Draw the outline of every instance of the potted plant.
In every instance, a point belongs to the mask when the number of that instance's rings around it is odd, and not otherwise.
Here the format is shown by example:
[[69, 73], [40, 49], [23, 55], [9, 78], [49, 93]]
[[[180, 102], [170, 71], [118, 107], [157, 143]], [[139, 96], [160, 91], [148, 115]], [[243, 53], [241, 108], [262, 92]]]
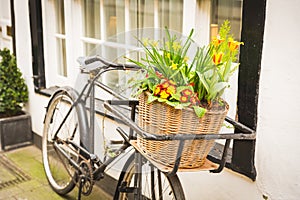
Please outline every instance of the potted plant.
[[[166, 37], [161, 41], [155, 41], [148, 39], [138, 40], [146, 54], [141, 61], [129, 59], [132, 62], [140, 66], [145, 73], [144, 78], [137, 83], [138, 87], [139, 105], [139, 125], [146, 131], [157, 134], [192, 134], [215, 133], [219, 132], [228, 111], [228, 104], [221, 97], [225, 89], [229, 87], [229, 79], [238, 66], [237, 61], [238, 47], [244, 43], [235, 41], [232, 35], [230, 35], [230, 25], [229, 21], [225, 21], [221, 27], [218, 36], [214, 37], [208, 45], [195, 50], [194, 57], [188, 58], [188, 52], [193, 42], [192, 38], [193, 29], [186, 39], [178, 38], [166, 29]], [[145, 153], [163, 165], [172, 166], [175, 160], [179, 141], [152, 141], [139, 138], [138, 143]], [[187, 141], [184, 148], [180, 165], [183, 168], [191, 168], [198, 167], [204, 164], [207, 155], [215, 141], [209, 141], [201, 140], [199, 141]]]
[[4, 150], [26, 144], [32, 142], [31, 119], [29, 114], [25, 113], [22, 109], [24, 105], [28, 100], [28, 90], [25, 81], [22, 77], [22, 73], [20, 71], [17, 66], [16, 59], [10, 52], [8, 49], [4, 48], [3, 50], [0, 50], [0, 138], [1, 148]]

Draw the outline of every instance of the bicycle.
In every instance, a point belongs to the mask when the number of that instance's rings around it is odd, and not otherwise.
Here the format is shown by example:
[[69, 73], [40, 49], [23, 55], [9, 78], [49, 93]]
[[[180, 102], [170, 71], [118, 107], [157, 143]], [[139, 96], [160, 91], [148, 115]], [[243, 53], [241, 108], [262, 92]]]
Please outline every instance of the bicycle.
[[[120, 64], [109, 62], [97, 56], [80, 59], [81, 70], [84, 74], [93, 72], [93, 76], [86, 83], [80, 93], [69, 87], [60, 87], [51, 97], [48, 104], [44, 121], [44, 126], [42, 146], [43, 162], [46, 175], [49, 183], [54, 191], [60, 195], [64, 195], [68, 193], [77, 185], [79, 187], [78, 200], [82, 195], [89, 195], [92, 191], [95, 181], [99, 181], [105, 176], [105, 169], [121, 155], [129, 153], [131, 154], [124, 165], [119, 177], [115, 192], [114, 199], [185, 199], [183, 188], [176, 173], [179, 169], [179, 164], [184, 141], [188, 140], [211, 139], [226, 139], [225, 145], [222, 158], [218, 168], [209, 171], [216, 173], [221, 172], [224, 166], [231, 139], [255, 139], [255, 132], [242, 124], [226, 117], [226, 121], [232, 124], [235, 128], [240, 130], [242, 133], [192, 135], [180, 134], [171, 136], [151, 134], [142, 130], [135, 122], [138, 105], [138, 101], [129, 99], [117, 93], [106, 85], [99, 81], [99, 77], [109, 71], [119, 70], [132, 71], [141, 70], [138, 66], [127, 64]], [[114, 116], [113, 120], [117, 120], [129, 127], [129, 131], [126, 131], [119, 126], [116, 130], [123, 139], [121, 146], [114, 152], [115, 156], [102, 160], [93, 153], [93, 146], [92, 144], [94, 133], [95, 101], [101, 101], [106, 109]], [[141, 150], [133, 143], [137, 139], [137, 135], [152, 140], [179, 140], [180, 144], [177, 153], [177, 157], [173, 169], [167, 171], [156, 165], [154, 161], [144, 156]], [[95, 98], [95, 87], [100, 88], [117, 99], [103, 100]], [[125, 107], [128, 110], [130, 117], [124, 114], [121, 110]], [[133, 148], [133, 153], [127, 150]]]

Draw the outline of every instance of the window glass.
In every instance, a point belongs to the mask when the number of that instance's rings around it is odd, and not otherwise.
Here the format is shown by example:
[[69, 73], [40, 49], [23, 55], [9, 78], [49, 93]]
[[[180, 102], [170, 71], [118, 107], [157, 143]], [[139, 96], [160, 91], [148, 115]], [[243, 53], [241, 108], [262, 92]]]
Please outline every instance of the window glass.
[[[220, 27], [225, 20], [229, 20], [231, 25], [231, 32], [236, 40], [240, 41], [241, 35], [242, 13], [242, 8], [243, 0], [211, 0], [211, 18], [210, 37], [216, 36], [218, 32]], [[228, 116], [234, 119], [236, 118], [237, 108], [237, 95], [238, 87], [237, 89], [238, 81], [238, 69], [232, 76], [229, 82], [230, 86], [223, 95], [223, 97], [229, 104], [230, 109], [228, 113]], [[232, 132], [232, 129], [225, 126], [222, 128], [222, 132]], [[223, 139], [222, 142], [226, 142]], [[231, 144], [231, 148], [232, 146], [234, 144]]]
[[56, 40], [56, 44], [57, 52], [56, 50], [57, 56], [57, 73], [62, 76], [67, 76], [67, 72], [66, 53], [65, 32], [65, 18], [64, 5], [64, 1], [62, 0], [55, 0], [54, 2], [56, 18], [56, 35], [55, 33]]
[[57, 38], [57, 45], [58, 61], [58, 74], [63, 76], [67, 76], [67, 69], [66, 65], [67, 67], [66, 58], [66, 46], [65, 39], [59, 38]]
[[56, 0], [55, 3], [56, 20], [57, 24], [56, 22], [56, 32], [60, 34], [65, 34], [65, 23], [64, 6], [64, 1], [62, 0]]
[[84, 33], [83, 33], [85, 37], [100, 39], [100, 0], [84, 0], [83, 3], [83, 15]]
[[160, 27], [163, 28], [166, 26], [171, 30], [176, 30], [174, 31], [182, 32], [182, 22], [183, 16], [182, 18], [183, 10], [183, 1], [181, 0], [162, 0], [164, 1], [159, 1], [159, 11]]
[[105, 29], [103, 33], [104, 34], [104, 38], [102, 39], [105, 39], [112, 36], [116, 34], [117, 27], [116, 26], [117, 22], [116, 11], [116, 1], [104, 1], [104, 6], [103, 4], [104, 10], [104, 20], [103, 18]]
[[243, 1], [241, 0], [212, 0], [211, 3], [212, 3], [211, 10], [211, 36], [212, 36], [216, 35], [220, 26], [223, 22], [223, 21], [227, 19], [230, 21], [231, 25], [232, 33], [235, 37], [235, 39], [240, 40], [241, 31], [242, 15], [242, 7]]

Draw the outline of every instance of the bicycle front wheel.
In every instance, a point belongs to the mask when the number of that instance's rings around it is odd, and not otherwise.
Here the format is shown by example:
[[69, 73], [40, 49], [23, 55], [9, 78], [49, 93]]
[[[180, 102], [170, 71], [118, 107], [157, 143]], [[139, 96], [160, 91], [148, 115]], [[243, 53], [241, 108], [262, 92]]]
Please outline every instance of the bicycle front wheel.
[[[141, 193], [141, 197], [136, 198], [143, 199], [162, 199], [167, 200], [169, 199], [184, 200], [185, 198], [183, 190], [181, 184], [177, 175], [168, 176], [155, 167], [148, 161], [142, 157], [143, 161], [142, 160], [142, 165], [140, 173], [136, 173], [135, 154], [133, 154], [128, 160], [124, 166], [119, 178], [114, 198], [114, 200], [121, 200], [134, 199], [134, 190], [138, 189]], [[136, 176], [141, 176], [141, 188], [134, 188]]]
[[69, 193], [73, 189], [76, 184], [76, 176], [75, 169], [71, 166], [67, 156], [78, 163], [79, 159], [79, 152], [72, 147], [69, 142], [70, 141], [78, 145], [80, 144], [80, 139], [79, 126], [80, 126], [78, 114], [76, 107], [72, 107], [75, 98], [71, 96], [68, 90], [63, 89], [58, 92], [52, 97], [46, 113], [44, 124], [42, 147], [43, 161], [45, 172], [49, 183], [55, 192], [62, 195]]

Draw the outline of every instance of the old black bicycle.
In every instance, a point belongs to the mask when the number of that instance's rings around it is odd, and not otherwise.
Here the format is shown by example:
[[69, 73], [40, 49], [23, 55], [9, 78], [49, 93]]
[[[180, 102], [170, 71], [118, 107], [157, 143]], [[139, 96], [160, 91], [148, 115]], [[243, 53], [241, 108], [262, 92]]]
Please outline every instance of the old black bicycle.
[[[138, 112], [138, 101], [130, 99], [118, 93], [102, 82], [100, 77], [104, 74], [110, 71], [136, 71], [141, 69], [137, 66], [129, 64], [120, 64], [108, 62], [100, 57], [96, 56], [79, 59], [82, 73], [90, 74], [90, 77], [79, 94], [75, 89], [68, 87], [62, 87], [57, 89], [51, 97], [47, 107], [44, 122], [44, 126], [42, 146], [43, 159], [44, 167], [48, 181], [54, 191], [61, 195], [67, 194], [76, 186], [79, 188], [78, 199], [83, 195], [89, 195], [92, 191], [95, 181], [100, 181], [105, 175], [105, 170], [125, 155], [126, 161], [120, 174], [113, 199], [185, 199], [184, 192], [179, 179], [176, 173], [179, 169], [179, 164], [183, 147], [186, 140], [207, 140], [222, 139], [226, 140], [225, 147], [223, 153], [222, 159], [218, 167], [209, 171], [217, 173], [223, 170], [231, 139], [243, 139], [250, 140], [255, 139], [255, 134], [253, 130], [227, 117], [226, 121], [233, 125], [240, 133], [218, 134], [208, 134], [188, 135], [184, 134], [168, 135], [156, 135], [142, 130], [136, 123], [136, 115]], [[109, 156], [104, 159], [99, 158], [94, 152], [94, 140], [95, 122], [94, 117], [99, 114], [106, 115], [112, 120], [123, 125], [109, 131], [121, 135], [122, 141], [117, 141], [119, 148], [113, 150], [113, 156]], [[177, 150], [177, 155], [174, 166], [170, 169], [161, 168], [155, 161], [145, 156], [135, 143], [138, 136], [148, 140], [178, 140], [180, 144]], [[113, 98], [104, 100], [95, 96], [95, 92], [99, 89], [109, 94]], [[99, 104], [102, 110], [98, 110]], [[125, 130], [123, 126], [129, 127]]]

